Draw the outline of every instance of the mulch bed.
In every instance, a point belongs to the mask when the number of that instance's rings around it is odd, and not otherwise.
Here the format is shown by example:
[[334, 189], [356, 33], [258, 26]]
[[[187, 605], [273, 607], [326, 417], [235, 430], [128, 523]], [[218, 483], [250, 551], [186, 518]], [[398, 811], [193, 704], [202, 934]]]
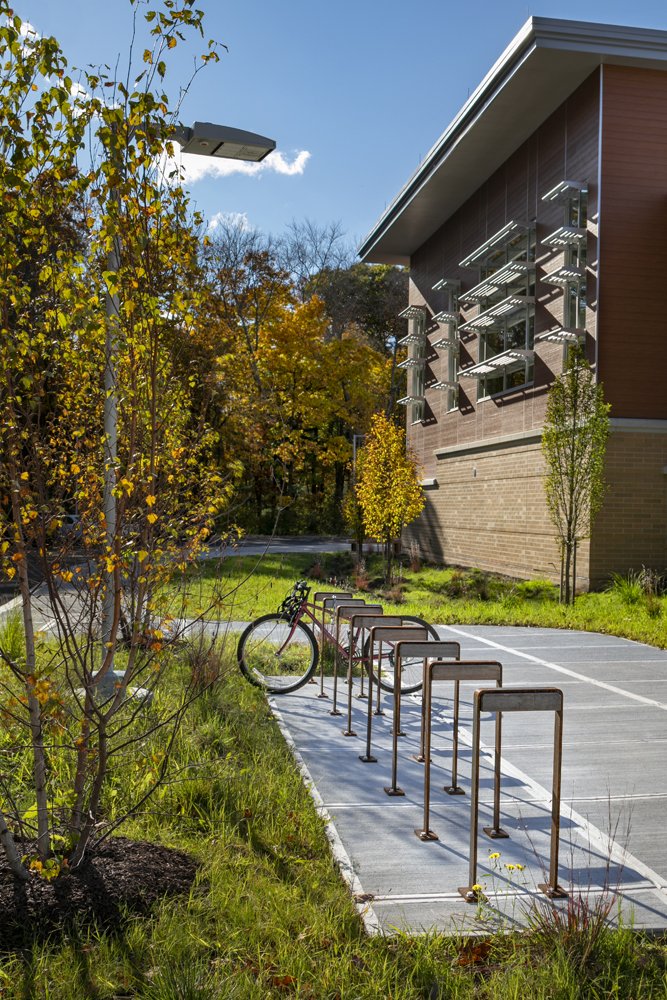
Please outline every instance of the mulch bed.
[[162, 898], [189, 892], [197, 872], [198, 862], [185, 853], [158, 845], [121, 838], [111, 838], [83, 860], [78, 868], [49, 881], [36, 874], [26, 883], [17, 883], [11, 874], [4, 855], [0, 850], [0, 951], [9, 951], [25, 947], [48, 936], [65, 935], [69, 932], [77, 933], [91, 923], [106, 929], [119, 928], [126, 913], [145, 914]]

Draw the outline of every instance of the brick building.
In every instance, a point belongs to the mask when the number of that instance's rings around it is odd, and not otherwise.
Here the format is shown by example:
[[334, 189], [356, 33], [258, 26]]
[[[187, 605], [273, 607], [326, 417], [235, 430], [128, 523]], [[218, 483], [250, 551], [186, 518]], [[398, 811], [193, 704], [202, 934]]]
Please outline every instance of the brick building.
[[600, 585], [614, 571], [667, 566], [667, 311], [663, 297], [667, 286], [667, 32], [532, 17], [499, 59], [361, 245], [360, 256], [367, 262], [402, 263], [410, 266], [408, 357], [408, 438], [422, 465], [428, 505], [409, 533], [434, 560], [521, 576], [558, 578], [559, 552], [544, 501], [541, 433], [548, 387], [562, 368], [568, 345], [581, 342], [611, 405], [611, 431], [606, 460], [607, 496], [589, 539], [579, 547], [577, 586]]

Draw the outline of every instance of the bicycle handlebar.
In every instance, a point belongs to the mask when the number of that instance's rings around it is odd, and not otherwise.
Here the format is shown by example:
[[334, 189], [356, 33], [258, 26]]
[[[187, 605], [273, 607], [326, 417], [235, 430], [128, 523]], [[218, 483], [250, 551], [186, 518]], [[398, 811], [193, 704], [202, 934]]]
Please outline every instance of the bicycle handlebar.
[[300, 608], [302, 603], [307, 597], [311, 589], [310, 585], [305, 580], [300, 580], [295, 582], [291, 590], [283, 601], [278, 610], [281, 613], [289, 615], [296, 615]]

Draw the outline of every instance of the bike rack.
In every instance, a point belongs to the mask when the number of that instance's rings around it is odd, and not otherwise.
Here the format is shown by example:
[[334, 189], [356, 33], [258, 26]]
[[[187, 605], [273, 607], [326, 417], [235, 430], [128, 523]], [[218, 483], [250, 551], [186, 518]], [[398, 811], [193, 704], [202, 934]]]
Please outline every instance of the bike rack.
[[[337, 593], [329, 597], [322, 598], [322, 622], [320, 626], [320, 691], [317, 698], [328, 698], [329, 696], [324, 690], [324, 652], [326, 644], [325, 631], [325, 615], [329, 613], [333, 621], [334, 611], [337, 605], [343, 602], [349, 603], [358, 599], [351, 598], [344, 594]], [[363, 598], [360, 603], [365, 604]]]
[[[458, 710], [460, 681], [494, 680], [499, 689], [502, 685], [502, 665], [496, 661], [460, 661], [444, 663], [435, 659], [425, 667], [422, 699], [425, 728], [424, 737], [424, 815], [422, 828], [414, 831], [421, 841], [433, 841], [439, 839], [436, 833], [430, 829], [430, 787], [432, 712], [432, 685], [434, 681], [454, 681], [455, 687], [452, 777], [452, 785], [443, 789], [449, 794], [461, 795], [466, 793], [458, 786]], [[494, 768], [494, 805], [493, 826], [485, 830], [491, 838], [504, 838], [509, 835], [500, 828], [500, 774], [501, 752], [501, 713], [496, 716]]]
[[[371, 612], [370, 606], [366, 609], [361, 609], [350, 617], [350, 628], [351, 632], [358, 626], [360, 633], [359, 643], [362, 652], [361, 663], [361, 693], [359, 697], [364, 697], [363, 692], [364, 661], [363, 650], [365, 632], [375, 626], [383, 625], [390, 626], [399, 626], [403, 619], [399, 616], [386, 616]], [[353, 737], [358, 734], [352, 729], [352, 700], [353, 678], [353, 648], [350, 644], [347, 680], [348, 684], [348, 701], [347, 728], [343, 730], [343, 735], [347, 737]]]
[[[366, 763], [377, 762], [377, 758], [371, 754], [372, 714], [380, 715], [384, 714], [380, 706], [379, 696], [378, 705], [374, 713], [372, 708], [373, 698], [373, 666], [375, 647], [376, 643], [379, 644], [379, 659], [381, 659], [383, 642], [397, 642], [404, 640], [424, 641], [429, 634], [424, 626], [412, 625], [389, 626], [387, 624], [370, 627], [368, 684], [368, 699], [367, 722], [366, 749], [365, 755], [360, 755], [359, 759]], [[380, 692], [380, 686], [378, 681], [378, 692]]]
[[422, 710], [421, 737], [423, 749], [424, 709], [425, 701], [424, 692], [427, 664], [427, 659], [438, 660], [446, 658], [459, 660], [460, 656], [460, 644], [455, 641], [429, 640], [422, 642], [416, 642], [401, 640], [394, 646], [394, 714], [392, 730], [392, 762], [391, 785], [384, 787], [385, 794], [392, 796], [404, 796], [404, 792], [397, 783], [398, 737], [405, 734], [400, 729], [401, 691], [400, 687], [402, 664], [402, 659], [410, 656], [423, 659], [424, 673], [424, 680], [422, 686]]
[[[380, 604], [367, 605], [364, 599], [345, 599], [335, 602], [334, 610], [335, 620], [335, 638], [336, 648], [334, 652], [333, 697], [333, 705], [329, 714], [340, 717], [342, 713], [337, 707], [338, 665], [338, 648], [340, 644], [340, 631], [341, 619], [345, 618], [349, 620], [350, 612], [358, 612], [362, 608], [367, 608], [369, 613], [382, 615], [383, 609]], [[350, 649], [352, 644], [353, 638], [350, 630]]]
[[[563, 692], [556, 688], [506, 688], [502, 689], [482, 689], [475, 692], [473, 715], [473, 757], [471, 803], [469, 886], [459, 887], [459, 892], [467, 902], [477, 902], [481, 896], [481, 890], [476, 888], [479, 791], [480, 721], [482, 711], [501, 713], [507, 712], [546, 711], [554, 713], [554, 742], [549, 883], [539, 883], [537, 887], [550, 898], [566, 898], [568, 894], [558, 883], [558, 857], [559, 843], [563, 710]], [[500, 783], [494, 779], [494, 785]]]
[[[321, 699], [330, 697], [324, 692], [323, 679], [324, 645], [325, 616], [328, 609], [327, 605], [327, 601], [331, 599], [344, 598], [351, 599], [353, 595], [349, 592], [339, 591], [319, 591], [314, 593], [313, 598], [313, 604], [318, 611], [318, 604], [321, 604], [321, 622], [318, 622], [319, 630], [320, 682], [320, 692], [317, 697]], [[311, 678], [310, 683], [316, 683], [315, 678]]]

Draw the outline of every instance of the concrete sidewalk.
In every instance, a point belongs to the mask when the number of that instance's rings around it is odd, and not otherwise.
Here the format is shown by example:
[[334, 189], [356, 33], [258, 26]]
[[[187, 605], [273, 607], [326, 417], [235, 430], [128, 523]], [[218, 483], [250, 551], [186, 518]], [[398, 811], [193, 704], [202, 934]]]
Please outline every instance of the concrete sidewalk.
[[[422, 843], [413, 831], [423, 826], [423, 767], [412, 758], [418, 751], [421, 707], [419, 695], [404, 700], [401, 720], [406, 736], [400, 739], [398, 778], [406, 797], [387, 797], [383, 787], [390, 784], [391, 713], [389, 696], [384, 696], [385, 715], [373, 719], [373, 751], [378, 763], [363, 763], [366, 702], [353, 698], [355, 738], [342, 736], [345, 718], [330, 716], [331, 701], [316, 698], [319, 686], [307, 685], [294, 694], [271, 698], [272, 705], [322, 813], [338, 861], [370, 930], [388, 932], [395, 928], [414, 931], [436, 928], [451, 932], [488, 930], [495, 926], [526, 926], [525, 912], [533, 899], [546, 899], [536, 888], [548, 872], [553, 718], [539, 713], [504, 715], [501, 824], [511, 838], [492, 841], [481, 832], [491, 822], [494, 725], [491, 718], [482, 725], [479, 861], [478, 882], [484, 885], [488, 902], [482, 905], [466, 904], [457, 889], [468, 884], [472, 692], [480, 683], [461, 687], [459, 781], [467, 795], [454, 797], [444, 793], [452, 763], [451, 685], [435, 685], [430, 826], [440, 839]], [[504, 667], [504, 686], [560, 687], [565, 695], [559, 883], [565, 888], [586, 894], [592, 904], [610, 892], [617, 898], [610, 918], [642, 928], [667, 929], [667, 652], [630, 641], [591, 633], [503, 627], [440, 628], [441, 637], [460, 640], [462, 658], [498, 659]], [[343, 684], [338, 697], [345, 702], [347, 690]]]

